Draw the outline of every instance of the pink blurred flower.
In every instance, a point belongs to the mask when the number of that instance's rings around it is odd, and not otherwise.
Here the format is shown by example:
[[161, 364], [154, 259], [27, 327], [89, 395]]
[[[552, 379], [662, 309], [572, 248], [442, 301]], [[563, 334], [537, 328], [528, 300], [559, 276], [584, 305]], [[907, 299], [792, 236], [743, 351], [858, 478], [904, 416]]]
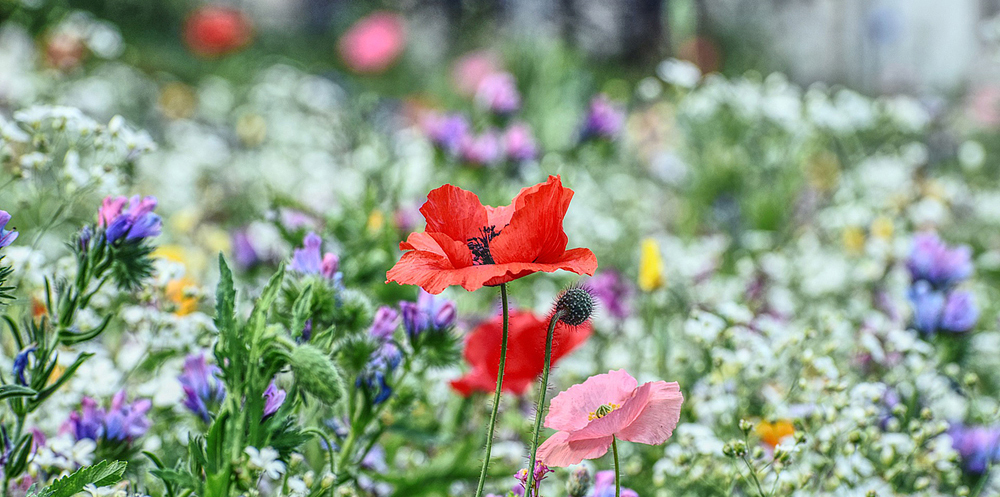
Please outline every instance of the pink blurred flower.
[[476, 91], [475, 99], [480, 106], [498, 114], [509, 114], [519, 109], [521, 104], [521, 96], [517, 88], [514, 76], [506, 71], [487, 75], [481, 80]]
[[545, 426], [559, 431], [539, 446], [538, 459], [548, 466], [564, 467], [602, 456], [608, 451], [614, 438], [653, 445], [661, 444], [670, 437], [679, 420], [683, 398], [677, 382], [649, 382], [639, 386], [636, 379], [622, 369], [605, 374], [595, 375], [559, 394], [551, 402], [549, 412], [545, 419]]
[[537, 148], [532, 131], [526, 124], [521, 123], [517, 123], [510, 126], [504, 133], [503, 137], [505, 153], [508, 159], [515, 162], [520, 162], [533, 160], [537, 154]]
[[386, 11], [378, 11], [356, 22], [341, 38], [339, 42], [339, 53], [349, 69], [355, 72], [365, 74], [376, 74], [385, 71], [396, 61], [405, 48], [406, 40], [406, 34], [402, 17], [397, 14]]
[[968, 113], [979, 126], [986, 127], [995, 127], [1000, 125], [1000, 87], [996, 86], [982, 86], [975, 89], [970, 93], [968, 105]]
[[502, 71], [499, 59], [493, 52], [482, 50], [470, 52], [457, 59], [453, 65], [451, 76], [453, 85], [458, 93], [467, 96], [473, 96], [483, 79], [490, 75]]

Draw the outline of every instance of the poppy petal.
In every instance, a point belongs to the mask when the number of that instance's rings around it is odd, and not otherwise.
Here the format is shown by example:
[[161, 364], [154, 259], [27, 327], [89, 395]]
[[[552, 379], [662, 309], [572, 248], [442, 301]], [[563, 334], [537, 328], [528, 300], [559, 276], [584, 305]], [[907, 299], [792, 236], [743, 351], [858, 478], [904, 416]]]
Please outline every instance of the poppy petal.
[[534, 262], [549, 263], [558, 259], [566, 252], [567, 237], [563, 230], [563, 220], [573, 195], [573, 191], [562, 186], [558, 176], [552, 176], [547, 183], [539, 185], [537, 189], [518, 196], [515, 202], [516, 209], [511, 217], [510, 222], [490, 244], [490, 250], [495, 261], [499, 264], [514, 262]]
[[392, 281], [402, 284], [411, 284], [419, 286], [429, 293], [439, 294], [448, 286], [457, 284], [469, 291], [477, 290], [493, 279], [504, 275], [506, 269], [500, 266], [492, 265], [471, 266], [456, 268], [447, 257], [424, 251], [411, 251], [403, 254], [399, 262], [387, 272], [387, 282]]
[[419, 209], [426, 220], [426, 231], [444, 233], [453, 239], [464, 243], [471, 238], [480, 234], [482, 228], [487, 227], [487, 211], [481, 203], [477, 195], [449, 184], [430, 191], [427, 202]]
[[683, 399], [678, 383], [659, 381], [650, 383], [651, 390], [648, 404], [634, 421], [616, 434], [619, 438], [627, 441], [652, 445], [659, 445], [668, 439], [679, 421]]
[[588, 416], [600, 406], [608, 403], [623, 404], [626, 399], [630, 398], [638, 385], [637, 380], [630, 375], [623, 369], [593, 376], [581, 383], [573, 386], [554, 397], [550, 404], [548, 413], [544, 421], [545, 426], [553, 429], [570, 431], [582, 429], [588, 424]]
[[585, 428], [571, 432], [569, 438], [571, 442], [605, 437], [615, 435], [620, 431], [634, 422], [647, 406], [652, 388], [649, 382], [638, 387], [632, 397], [628, 399], [618, 408], [603, 417], [590, 421]]
[[569, 432], [557, 432], [539, 446], [537, 455], [539, 460], [547, 466], [562, 467], [580, 463], [585, 459], [593, 459], [604, 455], [610, 447], [613, 440], [611, 436], [599, 439], [592, 439], [576, 442], [569, 441]]

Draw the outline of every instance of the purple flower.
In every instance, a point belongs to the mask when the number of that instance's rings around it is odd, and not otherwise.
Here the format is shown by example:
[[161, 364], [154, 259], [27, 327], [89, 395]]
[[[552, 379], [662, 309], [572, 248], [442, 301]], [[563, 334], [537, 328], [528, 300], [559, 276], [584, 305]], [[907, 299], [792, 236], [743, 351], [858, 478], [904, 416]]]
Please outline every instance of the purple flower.
[[973, 268], [971, 261], [971, 249], [967, 246], [962, 246], [950, 248], [934, 233], [929, 232], [915, 235], [912, 249], [906, 262], [906, 266], [910, 273], [911, 277], [914, 281], [925, 280], [936, 288], [944, 288], [958, 283], [967, 278], [971, 275]]
[[9, 230], [5, 229], [12, 216], [7, 211], [0, 210], [0, 248], [8, 246], [15, 241], [18, 235], [18, 231]]
[[104, 419], [104, 436], [106, 440], [121, 442], [126, 441], [131, 442], [145, 434], [148, 430], [151, 424], [146, 414], [152, 406], [150, 399], [138, 399], [131, 403], [126, 403], [127, 394], [124, 388], [113, 397], [111, 406]]
[[157, 202], [156, 197], [150, 196], [143, 198], [137, 195], [128, 200], [124, 197], [106, 197], [103, 202], [98, 214], [99, 225], [106, 228], [106, 238], [110, 244], [122, 238], [128, 241], [139, 240], [159, 235], [162, 227], [162, 219], [152, 211], [156, 208]]
[[356, 386], [364, 386], [369, 390], [376, 393], [372, 400], [373, 404], [378, 405], [388, 399], [392, 392], [392, 388], [388, 383], [387, 379], [400, 363], [402, 358], [400, 351], [392, 342], [385, 342], [374, 352], [365, 367], [356, 380]]
[[589, 111], [585, 118], [581, 132], [581, 140], [595, 139], [610, 139], [615, 137], [621, 129], [624, 123], [624, 112], [616, 106], [612, 104], [605, 94], [600, 94], [591, 99]]
[[587, 282], [587, 286], [612, 316], [618, 319], [625, 319], [631, 312], [630, 301], [633, 291], [627, 280], [617, 271], [610, 270], [599, 273]]
[[979, 316], [979, 310], [976, 304], [974, 296], [970, 292], [963, 290], [954, 290], [948, 296], [944, 308], [940, 323], [940, 328], [947, 331], [956, 332], [963, 332], [968, 331], [977, 323]]
[[360, 465], [362, 469], [373, 471], [377, 473], [386, 473], [389, 469], [385, 459], [386, 455], [385, 449], [379, 444], [375, 444], [363, 458]]
[[33, 355], [35, 350], [37, 349], [36, 345], [32, 344], [20, 351], [15, 357], [13, 364], [13, 373], [17, 383], [23, 386], [27, 386], [27, 382], [24, 373], [28, 363], [29, 355]]
[[299, 210], [284, 208], [279, 211], [280, 220], [283, 226], [287, 229], [293, 231], [303, 228], [307, 228], [314, 229], [318, 224], [317, 220], [311, 216]]
[[399, 323], [400, 314], [391, 307], [383, 305], [379, 307], [376, 312], [374, 320], [369, 330], [370, 336], [379, 340], [387, 340], [391, 338]]
[[1000, 430], [996, 427], [969, 427], [957, 422], [950, 427], [949, 434], [952, 439], [952, 446], [961, 455], [966, 472], [978, 475], [982, 474], [990, 463], [1000, 461]]
[[462, 140], [459, 150], [459, 154], [462, 160], [473, 165], [484, 166], [493, 164], [499, 160], [500, 156], [500, 142], [498, 136], [492, 130], [479, 135], [468, 135]]
[[[614, 497], [615, 493], [615, 484], [614, 471], [609, 470], [597, 472], [594, 479], [594, 490], [593, 497]], [[631, 489], [621, 488], [621, 497], [638, 497], [638, 493]]]
[[243, 268], [248, 268], [252, 267], [260, 262], [261, 258], [251, 242], [247, 229], [240, 229], [231, 233], [231, 242], [234, 259], [237, 265]]
[[433, 295], [421, 289], [416, 303], [405, 301], [399, 303], [401, 311], [404, 329], [408, 336], [412, 339], [429, 329], [437, 331], [443, 330], [451, 326], [454, 322], [457, 314], [455, 301]]
[[186, 358], [182, 374], [178, 377], [186, 396], [184, 405], [207, 423], [210, 419], [209, 406], [216, 405], [224, 400], [226, 394], [224, 384], [217, 376], [221, 371], [217, 366], [208, 364], [203, 354], [190, 355]]
[[516, 162], [520, 162], [533, 160], [537, 155], [537, 147], [531, 129], [526, 125], [522, 123], [512, 124], [504, 133], [503, 138], [504, 148], [507, 159]]
[[287, 395], [287, 392], [277, 387], [276, 382], [272, 380], [262, 396], [265, 400], [265, 404], [263, 413], [263, 417], [266, 418], [274, 414], [281, 407], [285, 400]]
[[94, 399], [87, 397], [83, 397], [81, 401], [81, 409], [78, 411], [74, 411], [69, 414], [69, 419], [67, 423], [71, 430], [76, 440], [90, 439], [96, 441], [100, 439], [104, 433], [104, 422], [105, 412], [99, 407]]
[[438, 147], [448, 153], [453, 155], [458, 153], [460, 145], [469, 133], [470, 126], [466, 118], [460, 114], [441, 115], [439, 114], [430, 114], [422, 120], [422, 127], [430, 140]]
[[505, 72], [497, 72], [484, 77], [479, 83], [475, 99], [480, 106], [498, 114], [506, 115], [518, 110], [521, 104], [521, 96], [517, 89], [515, 80], [512, 74]]
[[[534, 469], [532, 494], [537, 494], [539, 485], [542, 480], [546, 478], [547, 474], [555, 471], [536, 459]], [[514, 477], [520, 482], [520, 489], [515, 489], [516, 494], [521, 495], [527, 488], [528, 484], [528, 469], [522, 468]], [[520, 490], [522, 493], [518, 494], [517, 490]]]
[[336, 275], [339, 264], [339, 259], [334, 253], [327, 253], [321, 256], [321, 250], [322, 240], [315, 232], [310, 232], [305, 236], [303, 248], [294, 250], [291, 266], [291, 269], [302, 274], [310, 274], [321, 275], [328, 279], [334, 279]]
[[934, 290], [928, 282], [920, 280], [916, 282], [911, 288], [909, 292], [909, 298], [914, 311], [914, 325], [917, 330], [927, 334], [936, 332], [939, 325], [946, 301], [943, 292]]

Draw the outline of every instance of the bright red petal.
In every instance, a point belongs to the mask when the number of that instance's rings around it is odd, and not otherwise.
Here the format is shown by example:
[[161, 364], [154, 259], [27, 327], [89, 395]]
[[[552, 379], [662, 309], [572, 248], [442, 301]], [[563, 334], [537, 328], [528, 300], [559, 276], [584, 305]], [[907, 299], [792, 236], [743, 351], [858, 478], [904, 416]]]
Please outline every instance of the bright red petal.
[[516, 209], [511, 218], [510, 222], [490, 244], [491, 252], [497, 264], [517, 262], [531, 262], [548, 263], [559, 259], [565, 252], [567, 239], [562, 226], [564, 217], [573, 196], [573, 191], [563, 187], [559, 177], [553, 175], [547, 182], [519, 194], [514, 203]]
[[420, 209], [427, 222], [426, 232], [441, 232], [455, 240], [464, 243], [471, 238], [481, 234], [481, 229], [487, 226], [487, 211], [481, 203], [477, 195], [449, 184], [447, 184], [429, 192], [427, 201]]

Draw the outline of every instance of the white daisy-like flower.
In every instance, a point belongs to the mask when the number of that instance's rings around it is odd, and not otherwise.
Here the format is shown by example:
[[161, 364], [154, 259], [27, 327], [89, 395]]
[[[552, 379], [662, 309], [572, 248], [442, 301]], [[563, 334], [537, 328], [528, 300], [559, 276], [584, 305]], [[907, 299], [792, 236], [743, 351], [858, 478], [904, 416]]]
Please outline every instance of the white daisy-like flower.
[[268, 447], [259, 450], [254, 447], [247, 447], [244, 451], [247, 455], [249, 459], [249, 466], [254, 469], [261, 470], [269, 479], [276, 479], [282, 475], [286, 470], [286, 466], [282, 461], [278, 460], [279, 454], [275, 449]]

